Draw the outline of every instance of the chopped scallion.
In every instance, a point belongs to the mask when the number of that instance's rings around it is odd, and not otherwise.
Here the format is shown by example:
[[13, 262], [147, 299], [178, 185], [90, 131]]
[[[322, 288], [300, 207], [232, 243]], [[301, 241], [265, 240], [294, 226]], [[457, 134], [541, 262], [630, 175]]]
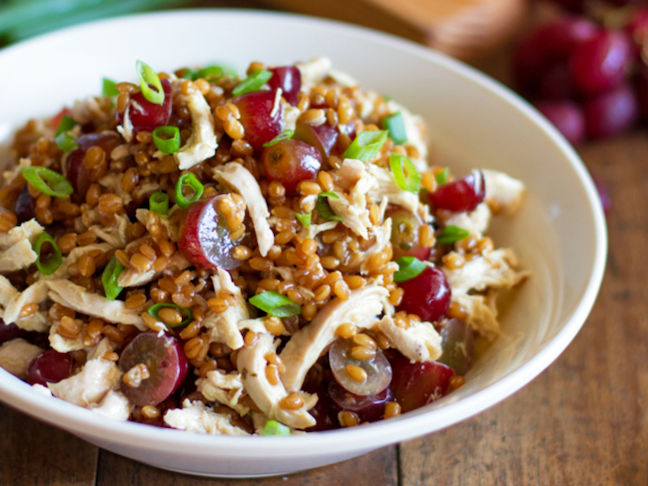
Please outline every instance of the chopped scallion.
[[414, 194], [418, 194], [420, 187], [420, 175], [413, 164], [408, 157], [400, 154], [392, 153], [389, 160], [390, 165], [394, 179], [399, 187]]
[[77, 147], [77, 143], [74, 137], [67, 133], [62, 133], [55, 137], [55, 142], [57, 146], [62, 152], [67, 153]]
[[[41, 232], [36, 238], [33, 244], [33, 250], [38, 256], [36, 262], [38, 270], [44, 275], [51, 275], [59, 268], [62, 262], [62, 252], [52, 237], [46, 232]], [[44, 243], [49, 243], [52, 248], [52, 253], [45, 259], [42, 258], [42, 247]]]
[[20, 169], [23, 177], [35, 188], [42, 193], [59, 198], [64, 198], [73, 194], [74, 190], [72, 186], [64, 176], [48, 168], [37, 166], [31, 166]]
[[174, 126], [158, 126], [152, 133], [155, 146], [164, 153], [169, 154], [174, 154], [179, 150], [181, 141], [179, 128]]
[[435, 179], [438, 185], [440, 186], [446, 184], [448, 180], [449, 172], [449, 168], [447, 167], [441, 171], [436, 173], [435, 175]]
[[311, 224], [312, 213], [303, 214], [297, 213], [295, 215], [296, 217], [304, 227], [309, 228]]
[[208, 80], [215, 80], [220, 78], [223, 74], [223, 69], [218, 66], [208, 66], [197, 71], [196, 76], [194, 80], [202, 78]]
[[268, 420], [265, 425], [263, 429], [262, 435], [267, 436], [286, 436], [290, 435], [290, 428], [274, 420]]
[[[165, 94], [158, 74], [147, 64], [138, 60], [136, 63], [136, 70], [138, 78], [140, 82], [140, 88], [145, 99], [154, 104], [162, 105], [165, 98]], [[151, 85], [156, 89], [151, 89]]]
[[[194, 174], [188, 173], [182, 175], [177, 182], [175, 190], [175, 196], [176, 202], [182, 209], [186, 209], [193, 203], [199, 200], [203, 193], [204, 187], [202, 183], [196, 178]], [[184, 196], [183, 191], [185, 187], [192, 190], [193, 194], [189, 199]]]
[[263, 144], [263, 147], [269, 147], [274, 145], [282, 141], [291, 139], [294, 135], [294, 131], [290, 129], [286, 129], [281, 132], [274, 138], [270, 141]]
[[151, 195], [149, 200], [149, 204], [150, 210], [158, 214], [162, 215], [166, 215], [169, 210], [169, 197], [167, 193], [160, 192], [156, 192]]
[[437, 239], [437, 241], [443, 245], [450, 245], [462, 240], [469, 235], [468, 231], [462, 228], [452, 225], [448, 225], [443, 229], [441, 233]]
[[332, 210], [330, 206], [326, 197], [331, 197], [335, 199], [339, 199], [339, 196], [333, 192], [329, 191], [319, 193], [315, 208], [323, 219], [330, 221], [344, 221], [343, 217], [335, 214]]
[[285, 296], [276, 291], [266, 291], [249, 299], [250, 303], [261, 310], [272, 316], [281, 318], [295, 316], [301, 314], [301, 306], [295, 303]]
[[397, 259], [396, 262], [400, 269], [394, 273], [393, 278], [395, 283], [401, 283], [412, 279], [416, 277], [424, 271], [427, 265], [423, 262], [412, 256], [407, 256]]
[[186, 318], [177, 324], [166, 324], [170, 328], [184, 327], [193, 321], [193, 315], [191, 309], [187, 308], [181, 307], [177, 305], [169, 303], [158, 303], [149, 308], [148, 314], [155, 318], [156, 320], [160, 321], [159, 313], [161, 309], [166, 308], [170, 308], [178, 310], [182, 314], [186, 315]]
[[76, 125], [76, 122], [70, 117], [66, 115], [63, 115], [55, 133], [55, 138], [62, 134], [66, 133], [73, 129]]
[[389, 136], [396, 145], [404, 144], [408, 139], [403, 116], [401, 112], [398, 112], [386, 118], [382, 121], [382, 125], [384, 129], [388, 130]]
[[117, 83], [112, 80], [107, 78], [103, 78], [102, 83], [102, 97], [115, 97], [120, 95], [120, 93], [116, 87]]
[[105, 295], [108, 300], [113, 301], [117, 298], [123, 289], [123, 287], [118, 286], [118, 279], [124, 268], [117, 260], [115, 256], [113, 256], [104, 270], [102, 277], [102, 282], [104, 289]]
[[237, 86], [236, 86], [232, 92], [233, 96], [240, 96], [240, 95], [259, 90], [272, 76], [272, 72], [262, 69], [258, 69], [253, 72]]
[[385, 130], [367, 130], [359, 133], [351, 144], [344, 153], [343, 158], [355, 159], [367, 162], [372, 160], [377, 155], [387, 138], [388, 132]]

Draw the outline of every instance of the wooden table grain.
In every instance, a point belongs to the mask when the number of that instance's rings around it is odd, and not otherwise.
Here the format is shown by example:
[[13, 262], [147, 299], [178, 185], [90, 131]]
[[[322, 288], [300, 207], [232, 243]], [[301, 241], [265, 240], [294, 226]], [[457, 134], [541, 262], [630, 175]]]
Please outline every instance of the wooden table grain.
[[[63, 431], [37, 421], [0, 404], [0, 485], [122, 486], [209, 485], [253, 486], [290, 485], [408, 486], [575, 485], [648, 485], [648, 365], [648, 286], [644, 286], [648, 272], [648, 133], [644, 128], [616, 139], [588, 144], [579, 151], [587, 167], [607, 185], [613, 204], [608, 220], [610, 248], [605, 278], [597, 301], [581, 332], [558, 360], [530, 384], [505, 401], [479, 415], [446, 430], [337, 464], [284, 477], [248, 480], [205, 479], [159, 470], [101, 450]], [[212, 4], [235, 6], [241, 4], [227, 0]], [[258, 6], [254, 0], [244, 0], [243, 6]], [[501, 72], [500, 66], [494, 63], [489, 72]]]

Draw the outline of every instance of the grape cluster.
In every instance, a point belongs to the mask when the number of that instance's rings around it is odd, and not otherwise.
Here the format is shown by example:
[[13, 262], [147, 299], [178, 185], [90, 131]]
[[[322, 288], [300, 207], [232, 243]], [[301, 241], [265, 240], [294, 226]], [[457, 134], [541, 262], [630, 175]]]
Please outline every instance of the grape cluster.
[[600, 23], [585, 14], [588, 4], [586, 0], [553, 0], [569, 12], [536, 28], [523, 38], [515, 51], [513, 61], [513, 77], [516, 89], [553, 123], [572, 145], [577, 146], [587, 139], [593, 140], [610, 137], [621, 133], [633, 126], [642, 116], [648, 118], [648, 56], [648, 7], [642, 5], [640, 0], [606, 0], [610, 8], [609, 13], [620, 13], [613, 8], [623, 6], [624, 19], [619, 28], [604, 27], [605, 15]]

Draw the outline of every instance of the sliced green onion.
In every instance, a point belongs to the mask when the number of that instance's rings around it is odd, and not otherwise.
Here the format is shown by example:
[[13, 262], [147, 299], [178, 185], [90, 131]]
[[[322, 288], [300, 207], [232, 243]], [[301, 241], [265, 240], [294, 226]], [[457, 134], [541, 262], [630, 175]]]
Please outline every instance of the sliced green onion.
[[67, 133], [62, 133], [55, 137], [55, 142], [58, 148], [65, 153], [69, 152], [78, 146], [76, 139]]
[[120, 95], [120, 93], [116, 87], [117, 83], [113, 80], [106, 78], [102, 78], [102, 97], [115, 97]]
[[380, 149], [387, 139], [388, 133], [386, 130], [367, 130], [358, 134], [354, 140], [344, 153], [343, 158], [355, 159], [367, 162], [371, 160], [376, 156]]
[[169, 197], [167, 193], [160, 192], [156, 192], [151, 195], [149, 200], [149, 204], [150, 210], [157, 214], [164, 215], [168, 214], [169, 206]]
[[63, 115], [55, 133], [55, 138], [62, 134], [70, 131], [75, 127], [77, 123], [70, 117], [66, 115]]
[[396, 145], [404, 144], [408, 139], [403, 116], [401, 112], [398, 112], [386, 118], [382, 121], [382, 125], [384, 129], [388, 130], [389, 136]]
[[406, 256], [395, 260], [399, 267], [399, 270], [394, 273], [393, 276], [394, 282], [401, 283], [413, 279], [423, 272], [427, 266], [425, 263], [412, 256]]
[[390, 157], [389, 161], [393, 176], [398, 186], [402, 189], [410, 192], [414, 194], [418, 194], [420, 187], [420, 183], [421, 179], [419, 174], [415, 167], [408, 157], [400, 154], [392, 153]]
[[282, 318], [296, 316], [301, 314], [301, 306], [295, 303], [285, 296], [276, 291], [266, 291], [249, 299], [250, 303], [261, 310], [272, 316]]
[[290, 428], [274, 420], [268, 420], [265, 425], [263, 429], [262, 435], [267, 436], [286, 436], [290, 435]]
[[170, 328], [174, 328], [187, 326], [193, 319], [193, 315], [191, 309], [187, 308], [181, 307], [177, 305], [169, 303], [158, 303], [149, 308], [148, 313], [150, 315], [159, 321], [161, 320], [159, 317], [159, 313], [162, 308], [171, 308], [176, 309], [188, 316], [178, 324], [172, 325], [165, 324]]
[[207, 80], [214, 79], [214, 80], [220, 78], [223, 74], [223, 69], [219, 66], [208, 66], [201, 69], [196, 72], [196, 76], [194, 80], [202, 78]]
[[462, 240], [469, 235], [468, 231], [462, 228], [453, 225], [449, 225], [444, 228], [441, 233], [437, 239], [437, 241], [443, 245], [450, 245]]
[[262, 69], [258, 69], [254, 71], [238, 85], [236, 86], [232, 92], [233, 96], [237, 96], [258, 90], [272, 77], [273, 73], [267, 70]]
[[[46, 232], [41, 232], [36, 238], [32, 246], [34, 251], [38, 256], [36, 262], [38, 270], [44, 275], [51, 275], [59, 268], [62, 262], [62, 252], [52, 237]], [[41, 251], [42, 245], [47, 242], [52, 246], [53, 252], [47, 259], [43, 260], [41, 257]]]
[[315, 207], [319, 214], [323, 219], [330, 221], [344, 221], [343, 217], [335, 214], [332, 210], [326, 198], [327, 197], [332, 197], [335, 199], [339, 199], [339, 196], [333, 192], [327, 191], [319, 194]]
[[309, 228], [311, 224], [312, 213], [303, 214], [297, 213], [295, 215], [296, 217], [304, 227]]
[[[154, 104], [162, 105], [165, 98], [165, 94], [159, 77], [155, 71], [147, 64], [138, 60], [136, 63], [136, 70], [138, 78], [140, 82], [140, 88], [145, 99]], [[155, 89], [151, 89], [150, 85], [152, 85]]]
[[154, 144], [161, 152], [168, 154], [174, 154], [179, 150], [181, 141], [179, 128], [174, 126], [159, 126], [152, 132]]
[[294, 131], [290, 129], [286, 129], [281, 132], [274, 138], [270, 141], [263, 144], [263, 147], [269, 147], [274, 145], [282, 141], [291, 139], [294, 135]]
[[[204, 187], [202, 183], [196, 178], [194, 174], [188, 173], [182, 175], [178, 181], [175, 190], [175, 196], [176, 202], [182, 209], [186, 209], [193, 203], [199, 200], [203, 193]], [[184, 195], [182, 190], [186, 187], [193, 191], [193, 196], [188, 200]]]
[[113, 256], [104, 270], [101, 278], [104, 289], [105, 295], [108, 300], [113, 301], [119, 296], [123, 288], [118, 285], [118, 279], [124, 268], [117, 260], [115, 256]]
[[73, 194], [74, 190], [72, 186], [64, 176], [48, 168], [37, 166], [31, 166], [20, 169], [23, 176], [32, 186], [42, 193], [55, 197], [64, 198]]
[[447, 167], [440, 172], [435, 173], [435, 179], [438, 185], [440, 186], [446, 184], [448, 180], [449, 172], [449, 168]]

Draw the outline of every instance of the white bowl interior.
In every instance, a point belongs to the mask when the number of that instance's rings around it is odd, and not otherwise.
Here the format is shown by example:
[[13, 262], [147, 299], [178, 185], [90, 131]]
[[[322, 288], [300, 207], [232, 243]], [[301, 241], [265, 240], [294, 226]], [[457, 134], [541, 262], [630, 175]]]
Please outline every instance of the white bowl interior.
[[131, 17], [92, 24], [49, 35], [0, 52], [0, 140], [19, 124], [31, 117], [51, 115], [77, 98], [99, 93], [103, 76], [115, 79], [134, 79], [134, 62], [140, 58], [160, 71], [220, 61], [244, 70], [252, 59], [280, 65], [321, 55], [331, 57], [336, 68], [349, 72], [365, 87], [389, 95], [424, 117], [428, 124], [434, 163], [450, 163], [456, 173], [473, 167], [498, 169], [524, 181], [529, 193], [521, 212], [513, 219], [496, 218], [491, 232], [497, 246], [512, 246], [533, 276], [504, 302], [502, 318], [505, 335], [492, 345], [472, 370], [466, 385], [443, 399], [401, 418], [358, 429], [282, 439], [280, 453], [275, 439], [241, 439], [226, 437], [200, 437], [178, 432], [109, 421], [54, 399], [38, 396], [28, 386], [0, 372], [0, 398], [40, 418], [58, 425], [110, 449], [160, 466], [206, 474], [259, 474], [278, 473], [333, 462], [380, 446], [444, 428], [486, 408], [514, 392], [546, 368], [571, 341], [591, 309], [602, 278], [607, 243], [603, 216], [593, 185], [577, 156], [552, 127], [517, 97], [471, 69], [422, 47], [363, 29], [298, 16], [230, 11], [189, 11]]

